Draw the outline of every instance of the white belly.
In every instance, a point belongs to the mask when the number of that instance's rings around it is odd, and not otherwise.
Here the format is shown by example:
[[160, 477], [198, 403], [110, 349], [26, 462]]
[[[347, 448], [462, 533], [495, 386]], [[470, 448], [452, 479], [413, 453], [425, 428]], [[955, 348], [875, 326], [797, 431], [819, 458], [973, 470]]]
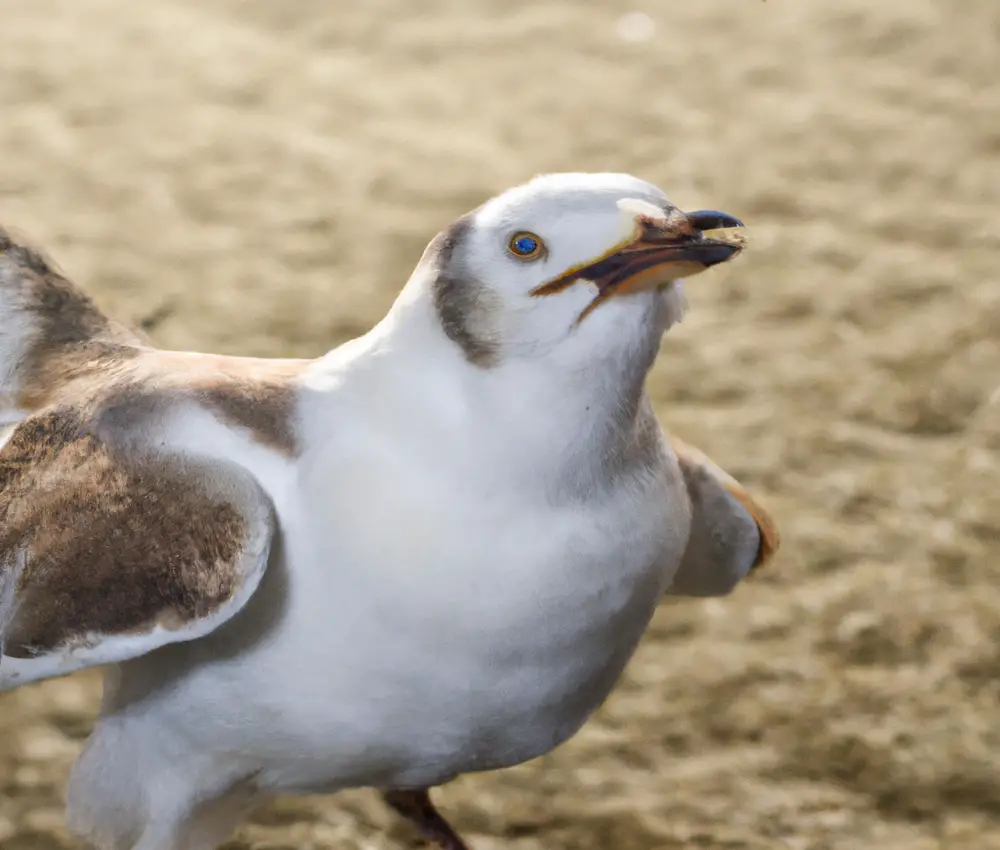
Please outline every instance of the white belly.
[[[276, 570], [262, 589], [281, 598], [281, 616], [271, 616], [267, 639], [191, 673], [185, 699], [208, 694], [216, 707], [184, 707], [200, 716], [227, 715], [221, 729], [205, 726], [205, 746], [216, 746], [229, 734], [242, 753], [255, 755], [264, 767], [260, 782], [273, 790], [317, 790], [355, 785], [429, 785], [461, 773], [516, 764], [545, 752], [571, 736], [609, 693], [631, 654], [677, 566], [687, 534], [686, 505], [679, 481], [669, 471], [629, 484], [629, 491], [567, 505], [528, 504], [500, 488], [471, 497], [441, 474], [431, 477], [403, 466], [375, 477], [360, 456], [303, 473], [303, 504], [289, 516], [284, 555], [285, 576]], [[224, 639], [242, 641], [240, 630], [253, 631], [260, 616], [250, 612]], [[193, 652], [213, 651], [211, 641]]]

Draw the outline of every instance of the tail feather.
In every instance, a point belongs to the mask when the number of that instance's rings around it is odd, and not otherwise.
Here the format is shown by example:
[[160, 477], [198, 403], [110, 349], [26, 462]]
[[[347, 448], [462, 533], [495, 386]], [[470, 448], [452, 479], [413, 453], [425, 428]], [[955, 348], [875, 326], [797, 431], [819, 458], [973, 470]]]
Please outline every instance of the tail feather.
[[0, 227], [0, 424], [16, 422], [43, 406], [56, 390], [95, 358], [145, 344], [139, 335], [108, 318], [90, 297], [64, 276], [37, 250], [18, 240], [8, 231]]

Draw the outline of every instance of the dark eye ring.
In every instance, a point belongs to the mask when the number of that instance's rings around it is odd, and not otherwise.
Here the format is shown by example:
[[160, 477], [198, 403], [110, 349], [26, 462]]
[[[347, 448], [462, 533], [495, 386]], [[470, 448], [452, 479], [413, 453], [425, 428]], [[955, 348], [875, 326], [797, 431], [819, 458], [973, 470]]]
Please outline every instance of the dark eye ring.
[[544, 244], [540, 238], [534, 234], [527, 232], [518, 232], [511, 237], [508, 244], [508, 250], [517, 258], [523, 260], [533, 260], [538, 258], [544, 253]]

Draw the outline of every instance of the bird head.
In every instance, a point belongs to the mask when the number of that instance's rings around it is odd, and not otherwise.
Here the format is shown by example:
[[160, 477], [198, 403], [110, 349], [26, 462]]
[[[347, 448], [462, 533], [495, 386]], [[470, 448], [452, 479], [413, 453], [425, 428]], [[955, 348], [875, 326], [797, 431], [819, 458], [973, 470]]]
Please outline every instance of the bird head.
[[656, 186], [627, 174], [568, 173], [543, 175], [498, 195], [456, 221], [430, 242], [415, 276], [429, 288], [441, 326], [470, 362], [486, 368], [513, 358], [555, 357], [584, 368], [595, 357], [620, 357], [643, 341], [658, 337], [684, 313], [684, 298], [677, 282], [737, 256], [745, 243], [726, 232], [743, 224], [732, 216], [716, 211], [682, 212]]

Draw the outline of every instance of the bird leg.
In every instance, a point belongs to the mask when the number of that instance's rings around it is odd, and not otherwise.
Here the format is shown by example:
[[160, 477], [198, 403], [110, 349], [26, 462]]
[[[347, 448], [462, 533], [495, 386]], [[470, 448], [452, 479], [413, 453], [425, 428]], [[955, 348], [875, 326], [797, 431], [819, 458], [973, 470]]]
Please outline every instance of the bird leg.
[[431, 800], [427, 789], [419, 790], [391, 790], [382, 792], [383, 799], [398, 813], [415, 825], [425, 837], [433, 841], [443, 850], [469, 850], [467, 844], [461, 839], [435, 807]]

